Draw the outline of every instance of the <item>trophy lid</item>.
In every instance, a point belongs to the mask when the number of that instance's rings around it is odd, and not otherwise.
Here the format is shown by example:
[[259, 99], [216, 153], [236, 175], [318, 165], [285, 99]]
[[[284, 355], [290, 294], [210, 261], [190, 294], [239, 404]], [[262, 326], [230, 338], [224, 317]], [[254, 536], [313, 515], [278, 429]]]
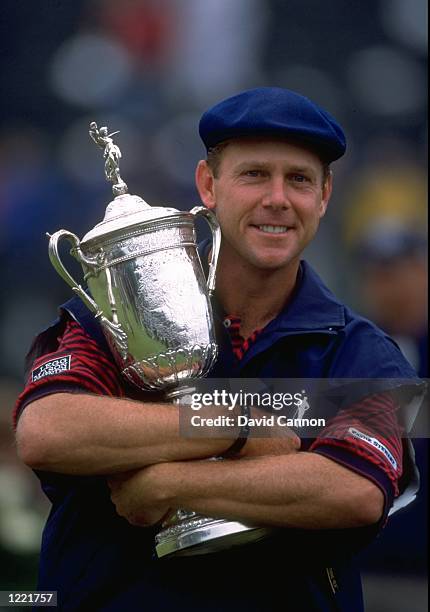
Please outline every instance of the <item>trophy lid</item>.
[[185, 213], [173, 208], [149, 206], [140, 196], [128, 194], [123, 194], [115, 197], [109, 204], [106, 209], [104, 219], [86, 234], [82, 239], [81, 244], [85, 244], [90, 241], [107, 237], [113, 233], [119, 232], [133, 226], [182, 214]]
[[119, 132], [109, 133], [107, 127], [98, 128], [96, 122], [91, 122], [89, 133], [96, 144], [104, 149], [105, 169], [106, 179], [113, 182], [112, 190], [115, 197], [107, 206], [103, 220], [87, 233], [82, 240], [81, 245], [97, 239], [105, 238], [113, 233], [120, 232], [132, 226], [185, 214], [177, 209], [157, 206], [151, 206], [139, 196], [129, 194], [127, 185], [121, 178], [119, 170], [119, 161], [121, 154], [119, 147], [113, 143], [112, 136]]

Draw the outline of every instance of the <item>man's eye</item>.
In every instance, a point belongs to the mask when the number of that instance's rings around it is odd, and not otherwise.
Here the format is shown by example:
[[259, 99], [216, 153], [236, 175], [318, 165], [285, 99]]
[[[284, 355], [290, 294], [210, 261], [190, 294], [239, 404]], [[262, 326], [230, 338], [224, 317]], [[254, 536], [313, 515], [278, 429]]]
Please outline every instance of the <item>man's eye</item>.
[[245, 176], [252, 177], [252, 178], [257, 177], [259, 177], [263, 175], [263, 171], [261, 170], [255, 169], [253, 170], [248, 170], [244, 172]]
[[296, 182], [302, 183], [307, 181], [308, 180], [306, 176], [299, 174], [295, 174], [292, 176], [292, 180]]

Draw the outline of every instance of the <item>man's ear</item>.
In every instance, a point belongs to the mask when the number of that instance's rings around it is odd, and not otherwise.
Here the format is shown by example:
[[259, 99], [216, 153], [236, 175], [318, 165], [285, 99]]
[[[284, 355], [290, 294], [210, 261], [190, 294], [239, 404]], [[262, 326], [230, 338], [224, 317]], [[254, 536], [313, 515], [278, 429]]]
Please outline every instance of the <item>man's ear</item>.
[[214, 209], [216, 205], [215, 199], [214, 186], [215, 180], [212, 171], [205, 160], [200, 160], [196, 168], [195, 177], [196, 186], [203, 204], [209, 209]]
[[333, 184], [333, 174], [331, 170], [330, 170], [326, 178], [322, 187], [322, 199], [320, 205], [320, 219], [325, 215], [332, 192]]

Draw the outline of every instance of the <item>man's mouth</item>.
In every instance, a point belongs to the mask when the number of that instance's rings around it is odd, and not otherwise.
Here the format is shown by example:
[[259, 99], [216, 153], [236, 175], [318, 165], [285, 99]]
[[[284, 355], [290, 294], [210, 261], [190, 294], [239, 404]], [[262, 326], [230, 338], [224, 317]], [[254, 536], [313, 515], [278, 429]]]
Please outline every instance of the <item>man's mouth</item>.
[[265, 233], [276, 234], [284, 233], [287, 232], [288, 228], [287, 226], [279, 225], [258, 225], [254, 226], [256, 227], [261, 231]]

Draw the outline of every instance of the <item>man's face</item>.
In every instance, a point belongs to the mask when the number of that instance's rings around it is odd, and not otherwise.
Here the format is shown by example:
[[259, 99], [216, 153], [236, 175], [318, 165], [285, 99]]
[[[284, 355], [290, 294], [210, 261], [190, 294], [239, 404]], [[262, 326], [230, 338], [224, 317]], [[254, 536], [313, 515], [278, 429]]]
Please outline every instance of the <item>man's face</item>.
[[323, 182], [323, 167], [319, 158], [311, 151], [281, 140], [232, 140], [222, 152], [219, 169], [216, 179], [204, 160], [200, 162], [196, 172], [197, 186], [204, 204], [215, 211], [221, 227], [223, 236], [223, 254], [258, 269], [275, 270], [299, 261], [301, 253], [316, 233], [320, 219], [324, 215], [331, 192], [331, 175]]

